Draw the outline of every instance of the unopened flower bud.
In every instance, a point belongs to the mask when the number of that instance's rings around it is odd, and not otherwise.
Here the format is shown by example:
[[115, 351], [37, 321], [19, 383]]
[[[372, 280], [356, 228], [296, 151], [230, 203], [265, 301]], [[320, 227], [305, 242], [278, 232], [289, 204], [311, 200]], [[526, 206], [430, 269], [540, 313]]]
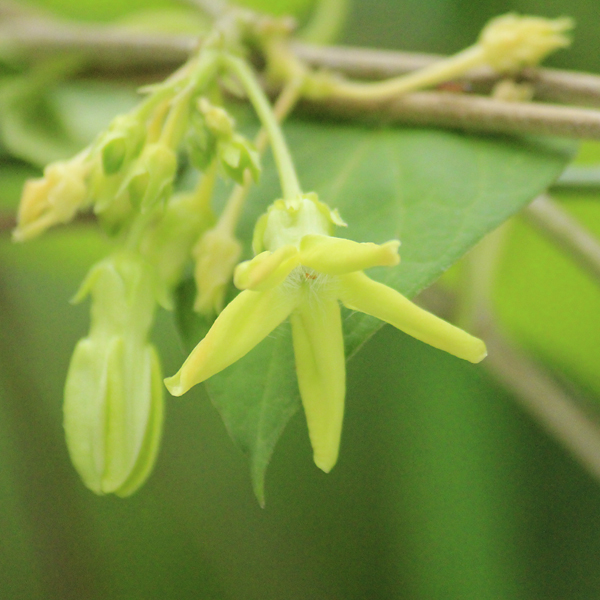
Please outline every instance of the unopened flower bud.
[[524, 67], [536, 65], [552, 52], [560, 48], [568, 47], [572, 41], [564, 34], [574, 27], [573, 20], [569, 18], [549, 19], [532, 16], [522, 16], [512, 13], [493, 18], [482, 30], [478, 42], [484, 49], [487, 63], [500, 72], [514, 72]]
[[163, 416], [163, 396], [160, 365], [155, 349], [146, 339], [152, 322], [155, 304], [154, 271], [136, 255], [120, 254], [103, 261], [93, 268], [78, 294], [77, 300], [90, 293], [92, 297], [92, 323], [89, 335], [78, 343], [71, 361], [65, 387], [64, 424], [68, 448], [73, 463], [87, 487], [98, 494], [114, 493], [121, 496], [131, 495], [146, 480], [153, 466], [160, 442]]
[[185, 144], [188, 156], [192, 165], [197, 169], [201, 171], [205, 171], [213, 160], [216, 154], [217, 148], [217, 139], [213, 133], [208, 130], [203, 116], [195, 114], [190, 118], [190, 129], [185, 138]]
[[106, 175], [112, 175], [120, 171], [124, 164], [128, 161], [132, 160], [138, 156], [142, 149], [145, 141], [145, 130], [144, 125], [133, 116], [129, 115], [122, 115], [115, 118], [107, 131], [100, 140], [100, 151], [102, 159], [103, 170]]
[[206, 125], [211, 132], [216, 136], [222, 138], [230, 137], [234, 134], [235, 121], [223, 107], [212, 105], [207, 98], [201, 97], [198, 102], [199, 111], [204, 115]]
[[249, 140], [238, 134], [234, 134], [231, 138], [219, 144], [219, 156], [221, 165], [226, 174], [239, 184], [243, 184], [245, 170], [249, 170], [255, 182], [258, 181], [261, 172], [260, 157], [255, 147]]
[[44, 178], [29, 180], [25, 183], [18, 214], [18, 224], [13, 234], [15, 240], [22, 241], [32, 238], [40, 234], [50, 227], [56, 224], [69, 222], [86, 201], [87, 197], [87, 188], [85, 180], [88, 170], [82, 159], [77, 158], [68, 162], [56, 162], [47, 166], [44, 171]]
[[241, 244], [231, 235], [216, 228], [204, 233], [194, 248], [193, 253], [196, 261], [195, 272], [195, 279], [198, 291], [194, 306], [194, 310], [202, 314], [208, 315], [218, 313], [223, 309], [225, 294], [227, 287], [232, 280], [233, 272], [241, 254]]

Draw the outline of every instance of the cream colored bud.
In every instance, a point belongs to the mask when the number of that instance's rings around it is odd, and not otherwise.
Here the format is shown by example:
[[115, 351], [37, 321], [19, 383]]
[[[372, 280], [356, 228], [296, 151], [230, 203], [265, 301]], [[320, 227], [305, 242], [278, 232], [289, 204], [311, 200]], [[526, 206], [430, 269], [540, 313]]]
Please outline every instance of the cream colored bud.
[[484, 48], [487, 63], [495, 69], [501, 72], [514, 72], [524, 67], [536, 65], [552, 52], [560, 48], [568, 47], [572, 41], [565, 34], [575, 26], [571, 18], [548, 19], [532, 16], [522, 16], [511, 13], [493, 18], [484, 28], [481, 32], [478, 43]]
[[18, 212], [17, 227], [13, 233], [14, 240], [24, 241], [40, 234], [53, 225], [61, 223], [66, 223], [72, 220], [78, 210], [84, 204], [87, 197], [87, 188], [85, 180], [88, 170], [81, 160], [75, 160], [68, 162], [58, 162], [48, 165], [44, 171], [44, 178], [28, 180], [25, 185]]

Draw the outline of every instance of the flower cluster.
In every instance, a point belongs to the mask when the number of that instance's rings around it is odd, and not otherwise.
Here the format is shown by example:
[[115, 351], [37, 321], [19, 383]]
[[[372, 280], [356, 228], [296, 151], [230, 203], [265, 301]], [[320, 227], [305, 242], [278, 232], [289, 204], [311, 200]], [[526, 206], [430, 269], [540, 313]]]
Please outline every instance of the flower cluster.
[[[57, 224], [68, 223], [79, 211], [92, 210], [105, 232], [115, 241], [116, 251], [91, 269], [76, 299], [91, 295], [91, 331], [74, 349], [65, 387], [64, 419], [67, 444], [73, 463], [87, 486], [98, 494], [130, 495], [142, 484], [151, 471], [161, 438], [163, 395], [162, 377], [157, 352], [147, 340], [157, 304], [172, 309], [174, 289], [180, 284], [189, 261], [194, 259], [200, 281], [199, 309], [212, 316], [222, 307], [224, 288], [239, 257], [239, 242], [233, 237], [229, 240], [231, 268], [221, 273], [223, 242], [208, 234], [216, 222], [211, 205], [216, 174], [241, 183], [247, 170], [257, 180], [261, 166], [254, 146], [235, 129], [235, 122], [223, 107], [211, 105], [206, 96], [215, 94], [224, 53], [207, 44], [198, 55], [164, 83], [147, 89], [147, 97], [129, 113], [115, 118], [90, 146], [70, 160], [47, 165], [42, 178], [26, 182], [13, 239], [25, 242]], [[175, 192], [177, 174], [184, 163], [195, 165], [200, 172], [195, 190]]]
[[[398, 239], [375, 245], [334, 236], [336, 227], [346, 226], [339, 214], [312, 194], [303, 193], [277, 117], [248, 62], [238, 54], [241, 34], [227, 50], [227, 34], [211, 36], [189, 62], [163, 83], [146, 88], [146, 98], [132, 112], [118, 117], [90, 146], [70, 160], [48, 165], [41, 178], [26, 183], [13, 238], [20, 241], [34, 238], [53, 225], [70, 221], [79, 211], [90, 210], [116, 245], [111, 254], [92, 268], [76, 299], [91, 296], [91, 329], [75, 348], [65, 387], [64, 422], [70, 457], [86, 485], [96, 493], [126, 496], [137, 490], [151, 472], [160, 441], [163, 412], [162, 374], [156, 350], [148, 340], [157, 304], [172, 309], [174, 292], [187, 272], [193, 273], [197, 291], [195, 310], [215, 322], [175, 375], [164, 380], [169, 391], [177, 397], [241, 359], [285, 320], [290, 319], [297, 377], [316, 465], [327, 473], [337, 462], [341, 438], [346, 382], [341, 307], [371, 315], [436, 348], [477, 364], [487, 355], [484, 342], [415, 305], [396, 290], [370, 278], [365, 271], [373, 267], [395, 267], [400, 262]], [[299, 94], [397, 95], [446, 81], [484, 64], [512, 77], [518, 69], [535, 65], [549, 53], [570, 43], [565, 34], [573, 26], [569, 19], [550, 20], [511, 14], [493, 19], [483, 30], [477, 43], [454, 56], [415, 73], [374, 84], [348, 82], [311, 74], [308, 66], [290, 63], [290, 52], [271, 57], [271, 71], [279, 64], [281, 73], [295, 74], [280, 99], [288, 111]], [[245, 91], [270, 142], [282, 189], [282, 199], [276, 200], [256, 224], [253, 241], [254, 258], [238, 264], [243, 249], [235, 232], [248, 187], [260, 177], [258, 149], [237, 130], [235, 121], [220, 103], [222, 76]], [[211, 203], [217, 176], [235, 185], [221, 215], [215, 215]], [[177, 176], [186, 168], [199, 171], [195, 188], [181, 190]], [[495, 92], [498, 97], [517, 98], [526, 92], [509, 83]], [[241, 292], [225, 306], [226, 291], [232, 280]]]

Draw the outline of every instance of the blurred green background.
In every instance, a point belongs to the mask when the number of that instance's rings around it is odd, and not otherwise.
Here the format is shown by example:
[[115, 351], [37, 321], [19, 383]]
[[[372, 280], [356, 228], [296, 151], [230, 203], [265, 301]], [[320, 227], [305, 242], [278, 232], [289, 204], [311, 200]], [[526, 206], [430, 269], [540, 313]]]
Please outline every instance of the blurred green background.
[[[600, 486], [479, 367], [471, 366], [419, 343], [390, 328], [383, 328], [349, 364], [347, 407], [341, 461], [327, 476], [313, 466], [303, 415], [297, 414], [284, 434], [267, 476], [267, 508], [260, 509], [253, 495], [245, 457], [234, 447], [210, 402], [198, 388], [181, 399], [169, 399], [163, 446], [155, 473], [132, 499], [98, 498], [85, 489], [70, 465], [62, 434], [62, 387], [72, 348], [88, 327], [87, 307], [67, 304], [90, 264], [106, 250], [104, 241], [81, 226], [24, 246], [12, 246], [6, 234], [0, 238], [0, 598], [66, 600], [188, 600], [515, 599], [588, 599], [600, 597]], [[571, 377], [592, 399], [599, 394], [600, 291], [521, 222], [514, 224], [498, 283], [497, 304], [504, 323], [531, 351]], [[549, 61], [556, 66], [600, 72], [598, 41], [600, 25], [597, 0], [538, 0], [474, 2], [450, 0], [371, 0], [353, 3], [344, 43], [449, 53], [471, 43], [487, 18], [510, 10], [551, 16], [572, 15], [577, 23], [574, 46]], [[44, 0], [43, 5], [72, 18], [112, 19], [127, 11], [170, 4], [165, 0]], [[169, 315], [162, 313], [156, 335], [166, 373], [174, 373], [184, 357]], [[3, 158], [1, 208], [16, 205], [26, 166]], [[597, 195], [564, 197], [566, 206], [600, 232]], [[307, 2], [296, 0], [288, 4], [303, 17]]]

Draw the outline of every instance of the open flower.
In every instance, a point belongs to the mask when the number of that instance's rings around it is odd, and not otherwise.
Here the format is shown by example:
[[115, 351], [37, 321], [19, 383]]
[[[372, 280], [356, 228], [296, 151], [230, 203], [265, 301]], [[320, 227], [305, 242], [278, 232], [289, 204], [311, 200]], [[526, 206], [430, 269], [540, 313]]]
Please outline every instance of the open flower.
[[258, 222], [254, 240], [255, 258], [237, 266], [234, 281], [243, 290], [222, 312], [206, 336], [194, 349], [177, 374], [165, 381], [170, 392], [177, 396], [222, 370], [245, 355], [288, 317], [291, 321], [297, 376], [316, 465], [326, 473], [336, 464], [340, 441], [345, 399], [345, 360], [340, 305], [374, 316], [429, 344], [472, 362], [480, 362], [487, 353], [482, 341], [416, 306], [394, 289], [370, 279], [362, 270], [376, 266], [393, 266], [399, 263], [397, 240], [382, 244], [360, 243], [331, 236], [333, 226], [343, 224], [337, 213], [311, 195], [304, 195], [294, 200], [277, 200]]

